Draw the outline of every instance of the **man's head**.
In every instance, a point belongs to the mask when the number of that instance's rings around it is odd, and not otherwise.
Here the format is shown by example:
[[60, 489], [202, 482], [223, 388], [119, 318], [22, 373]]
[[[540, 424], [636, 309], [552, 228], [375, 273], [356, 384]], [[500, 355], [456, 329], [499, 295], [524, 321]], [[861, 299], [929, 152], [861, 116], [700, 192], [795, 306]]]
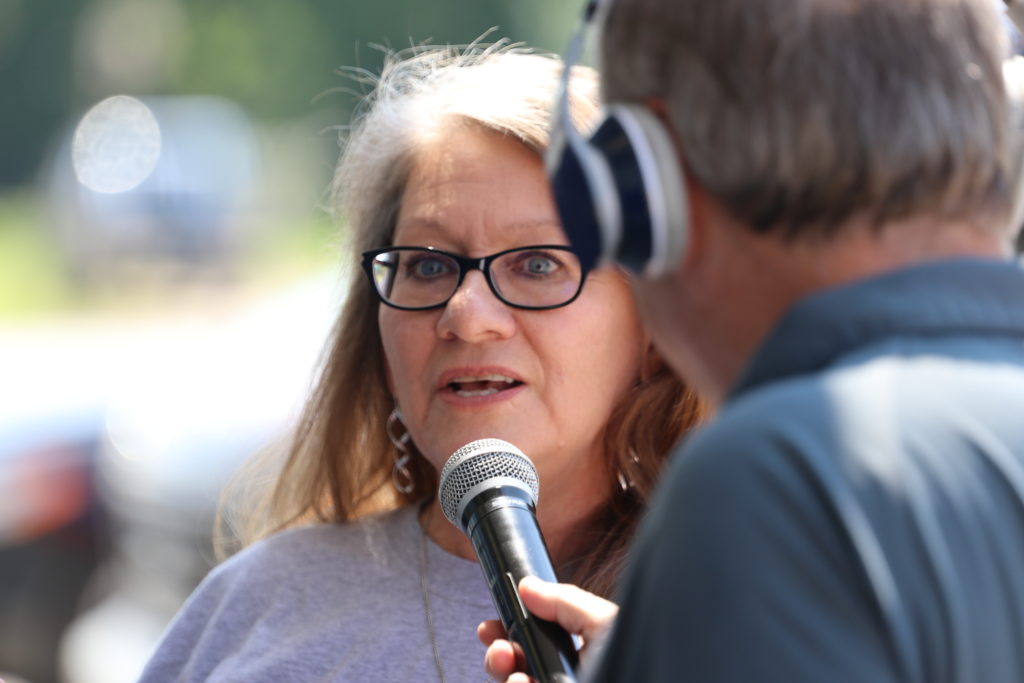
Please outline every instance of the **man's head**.
[[638, 282], [637, 295], [659, 344], [678, 370], [716, 399], [726, 390], [756, 346], [786, 308], [809, 291], [915, 262], [964, 254], [995, 255], [1010, 236], [1015, 188], [1011, 149], [1015, 144], [1001, 67], [1009, 47], [994, 0], [613, 0], [603, 21], [600, 58], [604, 99], [611, 104], [640, 104], [657, 112], [672, 136], [690, 195], [689, 219], [692, 234], [678, 268], [666, 278]]
[[985, 216], [997, 225], [1010, 209], [1008, 114], [1001, 65], [1009, 48], [994, 0], [698, 0], [613, 0], [602, 29], [603, 95], [608, 102], [662, 102], [687, 171], [705, 190], [756, 231], [791, 235], [826, 234], [858, 215], [880, 224], [925, 214], [944, 219]]

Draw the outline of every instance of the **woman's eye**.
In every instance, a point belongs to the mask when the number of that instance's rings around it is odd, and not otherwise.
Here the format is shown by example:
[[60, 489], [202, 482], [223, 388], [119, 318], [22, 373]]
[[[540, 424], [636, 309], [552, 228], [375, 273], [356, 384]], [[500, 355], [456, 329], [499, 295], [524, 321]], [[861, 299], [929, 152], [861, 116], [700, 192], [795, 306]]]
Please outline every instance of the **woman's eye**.
[[529, 254], [524, 254], [519, 261], [518, 267], [523, 274], [533, 276], [545, 276], [553, 274], [560, 268], [560, 264], [558, 260], [550, 255], [542, 253], [531, 253]]
[[550, 259], [542, 257], [532, 257], [527, 262], [527, 270], [532, 273], [539, 274], [547, 274], [553, 271], [557, 268], [557, 265]]
[[412, 277], [425, 279], [429, 279], [441, 276], [451, 272], [450, 266], [442, 259], [427, 257], [423, 257], [409, 264], [409, 270]]

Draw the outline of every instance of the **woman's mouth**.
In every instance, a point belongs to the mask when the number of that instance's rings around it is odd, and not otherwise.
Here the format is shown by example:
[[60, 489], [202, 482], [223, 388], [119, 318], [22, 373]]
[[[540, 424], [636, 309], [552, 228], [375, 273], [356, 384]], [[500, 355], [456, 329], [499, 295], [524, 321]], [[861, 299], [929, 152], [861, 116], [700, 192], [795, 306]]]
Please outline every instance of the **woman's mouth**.
[[522, 382], [511, 377], [499, 374], [489, 374], [480, 376], [462, 376], [451, 379], [446, 386], [452, 390], [458, 397], [471, 398], [492, 395], [522, 385]]

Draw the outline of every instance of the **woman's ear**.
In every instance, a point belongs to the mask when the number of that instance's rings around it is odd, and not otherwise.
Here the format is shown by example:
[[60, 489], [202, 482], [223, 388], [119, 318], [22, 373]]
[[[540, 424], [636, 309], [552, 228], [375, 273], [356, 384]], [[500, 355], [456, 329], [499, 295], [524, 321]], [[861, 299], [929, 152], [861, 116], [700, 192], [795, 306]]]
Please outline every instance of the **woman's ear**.
[[646, 346], [642, 361], [640, 376], [640, 381], [645, 382], [662, 370], [666, 365], [664, 360], [651, 341], [650, 336], [645, 333], [646, 341]]

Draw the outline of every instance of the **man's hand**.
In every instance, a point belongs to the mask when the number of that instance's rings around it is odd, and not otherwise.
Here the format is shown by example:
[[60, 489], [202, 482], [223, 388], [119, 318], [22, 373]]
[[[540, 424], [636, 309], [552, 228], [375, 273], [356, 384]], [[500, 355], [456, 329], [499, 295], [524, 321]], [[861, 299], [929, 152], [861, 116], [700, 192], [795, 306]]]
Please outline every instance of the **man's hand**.
[[[556, 584], [545, 582], [535, 577], [525, 577], [519, 584], [520, 596], [525, 607], [534, 615], [542, 619], [556, 622], [568, 632], [582, 637], [585, 651], [587, 644], [597, 639], [609, 629], [618, 612], [618, 605], [570, 584]], [[503, 627], [498, 620], [488, 620], [478, 626], [478, 638], [488, 647], [485, 657], [485, 669], [492, 678], [510, 683], [529, 683], [530, 679], [524, 672], [525, 666], [518, 648], [508, 641]]]

